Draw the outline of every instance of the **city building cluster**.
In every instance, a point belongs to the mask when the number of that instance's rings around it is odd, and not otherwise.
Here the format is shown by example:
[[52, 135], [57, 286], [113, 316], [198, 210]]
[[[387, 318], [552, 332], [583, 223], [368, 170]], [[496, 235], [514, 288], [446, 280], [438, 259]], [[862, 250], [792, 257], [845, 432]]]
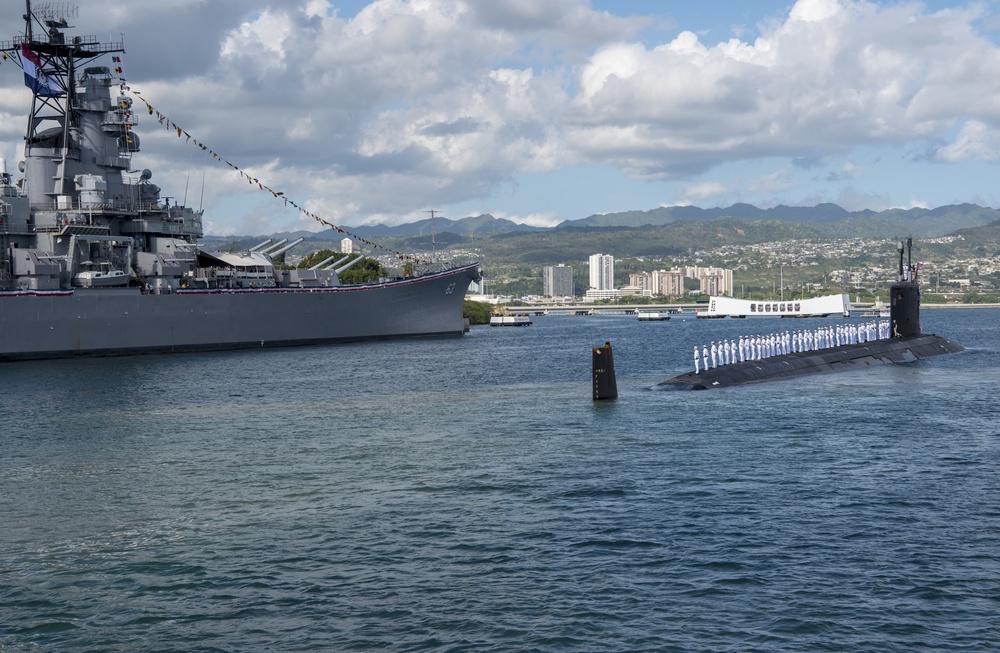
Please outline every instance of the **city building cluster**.
[[[626, 295], [652, 297], [657, 296], [680, 298], [688, 293], [684, 280], [691, 279], [698, 282], [698, 293], [719, 296], [733, 296], [733, 281], [732, 270], [713, 267], [692, 266], [629, 274], [629, 284], [622, 287], [615, 287], [614, 256], [598, 253], [589, 257], [589, 287], [584, 293], [584, 298], [591, 301], [613, 299]], [[573, 267], [561, 265], [543, 267], [543, 293], [546, 298], [567, 298], [576, 296], [573, 280]]]
[[698, 293], [714, 296], [733, 296], [733, 270], [714, 267], [688, 266], [650, 272], [642, 272], [630, 274], [629, 285], [620, 289], [620, 293], [641, 296], [665, 296], [679, 298], [686, 294], [684, 279], [691, 279], [699, 282]]

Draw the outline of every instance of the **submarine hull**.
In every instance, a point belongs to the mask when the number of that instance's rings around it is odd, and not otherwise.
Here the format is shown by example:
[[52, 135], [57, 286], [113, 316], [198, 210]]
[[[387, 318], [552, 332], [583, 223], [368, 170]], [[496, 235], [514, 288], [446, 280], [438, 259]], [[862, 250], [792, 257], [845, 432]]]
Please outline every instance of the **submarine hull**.
[[701, 390], [721, 388], [758, 382], [793, 378], [807, 375], [845, 371], [886, 364], [911, 362], [935, 356], [958, 353], [965, 350], [960, 344], [933, 334], [920, 335], [873, 341], [862, 344], [845, 345], [819, 350], [793, 353], [716, 367], [696, 373], [689, 373], [670, 378], [651, 387], [655, 390]]

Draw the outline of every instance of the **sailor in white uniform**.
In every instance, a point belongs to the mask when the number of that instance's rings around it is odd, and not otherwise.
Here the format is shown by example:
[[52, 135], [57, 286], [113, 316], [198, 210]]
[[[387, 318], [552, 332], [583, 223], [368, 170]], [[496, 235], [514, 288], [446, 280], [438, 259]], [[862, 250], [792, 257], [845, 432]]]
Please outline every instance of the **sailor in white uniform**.
[[709, 369], [708, 356], [709, 355], [707, 346], [703, 346], [702, 351], [703, 367], [706, 371]]
[[713, 340], [711, 343], [710, 350], [711, 356], [712, 368], [717, 368], [717, 361], [718, 349], [716, 344]]
[[695, 374], [699, 374], [700, 370], [699, 369], [699, 354], [697, 346], [694, 346], [694, 360]]

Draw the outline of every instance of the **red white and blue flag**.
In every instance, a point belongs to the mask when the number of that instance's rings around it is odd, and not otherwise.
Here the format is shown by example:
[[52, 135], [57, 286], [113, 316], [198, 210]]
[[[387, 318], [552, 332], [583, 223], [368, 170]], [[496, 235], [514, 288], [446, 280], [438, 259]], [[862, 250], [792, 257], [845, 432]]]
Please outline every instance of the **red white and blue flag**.
[[41, 61], [37, 54], [29, 48], [26, 44], [22, 43], [22, 60], [25, 84], [38, 96], [51, 97], [57, 97], [62, 95], [66, 92], [55, 79], [50, 77], [43, 72]]

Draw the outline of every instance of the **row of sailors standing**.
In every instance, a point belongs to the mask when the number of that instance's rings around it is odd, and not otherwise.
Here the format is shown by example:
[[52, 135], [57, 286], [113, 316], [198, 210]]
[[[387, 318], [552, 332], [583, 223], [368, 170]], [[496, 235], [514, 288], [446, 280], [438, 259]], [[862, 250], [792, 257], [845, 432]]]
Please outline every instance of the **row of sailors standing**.
[[857, 324], [847, 324], [822, 327], [812, 330], [787, 331], [760, 336], [740, 336], [738, 340], [722, 340], [717, 343], [713, 341], [710, 346], [703, 346], [699, 355], [699, 348], [694, 346], [694, 358], [695, 374], [699, 373], [701, 368], [708, 369], [750, 360], [759, 360], [777, 355], [818, 350], [850, 344], [861, 344], [879, 339], [886, 339], [890, 337], [890, 325], [888, 319]]

